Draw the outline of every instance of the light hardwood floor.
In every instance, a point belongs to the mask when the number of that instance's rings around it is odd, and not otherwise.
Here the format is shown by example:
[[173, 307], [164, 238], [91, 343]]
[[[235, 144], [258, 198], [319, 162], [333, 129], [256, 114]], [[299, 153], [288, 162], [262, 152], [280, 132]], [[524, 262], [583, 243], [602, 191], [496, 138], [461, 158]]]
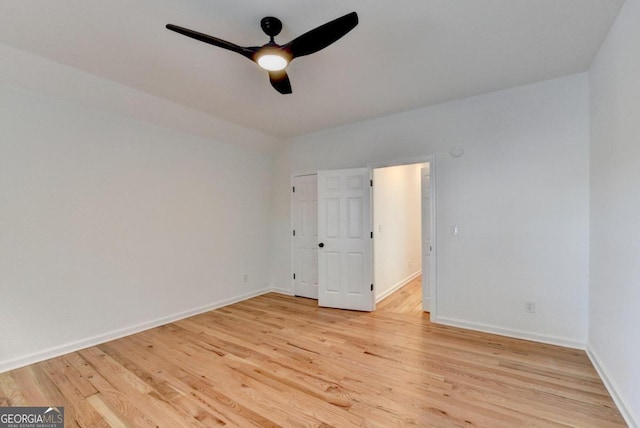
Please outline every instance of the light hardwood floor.
[[626, 426], [584, 352], [432, 324], [427, 314], [420, 311], [420, 283], [418, 279], [381, 302], [373, 314], [318, 308], [314, 300], [269, 294], [191, 318], [0, 375], [0, 406], [65, 406], [67, 427], [139, 427], [288, 426], [385, 427], [408, 426], [433, 427], [519, 427], [534, 426], [615, 427]]

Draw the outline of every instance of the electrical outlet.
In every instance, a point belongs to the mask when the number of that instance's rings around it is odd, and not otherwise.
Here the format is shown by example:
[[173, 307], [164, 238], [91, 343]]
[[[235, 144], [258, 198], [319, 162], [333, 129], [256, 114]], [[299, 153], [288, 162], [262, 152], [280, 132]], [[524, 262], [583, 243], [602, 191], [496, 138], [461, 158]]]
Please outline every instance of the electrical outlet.
[[532, 314], [536, 312], [536, 304], [537, 303], [528, 301], [529, 302], [525, 302], [525, 312], [529, 313], [533, 313]]

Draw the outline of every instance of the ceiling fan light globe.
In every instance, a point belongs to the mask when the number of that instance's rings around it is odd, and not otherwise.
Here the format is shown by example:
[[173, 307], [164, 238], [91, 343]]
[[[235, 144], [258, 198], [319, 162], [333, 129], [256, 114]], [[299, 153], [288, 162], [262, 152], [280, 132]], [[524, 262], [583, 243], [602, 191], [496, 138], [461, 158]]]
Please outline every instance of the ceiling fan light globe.
[[274, 54], [264, 54], [259, 57], [257, 61], [259, 66], [264, 69], [270, 71], [279, 71], [283, 70], [287, 67], [288, 63], [287, 59], [280, 55]]

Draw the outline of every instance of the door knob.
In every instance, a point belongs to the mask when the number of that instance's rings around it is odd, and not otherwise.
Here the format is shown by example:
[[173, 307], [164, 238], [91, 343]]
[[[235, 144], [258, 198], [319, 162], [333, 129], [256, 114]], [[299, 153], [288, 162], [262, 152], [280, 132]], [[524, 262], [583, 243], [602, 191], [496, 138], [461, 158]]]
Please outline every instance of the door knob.
[[324, 243], [320, 243], [318, 244], [320, 248], [323, 248], [324, 247]]

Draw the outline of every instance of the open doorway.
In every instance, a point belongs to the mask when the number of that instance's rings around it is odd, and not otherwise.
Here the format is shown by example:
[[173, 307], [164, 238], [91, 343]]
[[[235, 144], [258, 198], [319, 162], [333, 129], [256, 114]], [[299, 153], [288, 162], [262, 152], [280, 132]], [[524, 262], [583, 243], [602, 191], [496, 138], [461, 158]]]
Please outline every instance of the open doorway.
[[374, 168], [372, 173], [374, 182], [373, 193], [374, 265], [374, 278], [377, 302], [402, 289], [410, 283], [413, 289], [416, 283], [422, 281], [422, 286], [417, 288], [422, 293], [419, 305], [423, 311], [431, 312], [432, 252], [433, 252], [432, 231], [431, 166], [429, 161], [417, 163], [396, 165]]
[[[431, 157], [419, 161], [382, 165], [373, 165], [355, 170], [340, 170], [320, 171], [316, 174], [292, 176], [292, 287], [295, 295], [318, 300], [320, 292], [338, 295], [332, 302], [319, 303], [323, 306], [370, 311], [375, 309], [375, 303], [399, 289], [413, 279], [421, 278], [422, 310], [433, 313], [435, 309], [435, 252], [435, 236], [430, 235], [434, 229], [433, 166]], [[347, 241], [346, 260], [340, 261], [340, 243], [334, 242], [334, 238]], [[334, 264], [327, 270], [327, 259], [320, 263], [321, 257], [333, 257]], [[319, 272], [320, 266], [330, 275], [322, 283]], [[355, 240], [368, 248], [357, 251], [353, 247]], [[352, 304], [356, 297], [365, 299], [370, 303]], [[392, 180], [386, 180], [384, 174], [392, 172]], [[372, 244], [379, 251], [374, 255]], [[399, 196], [414, 195], [408, 199]], [[322, 188], [325, 196], [319, 193]]]

